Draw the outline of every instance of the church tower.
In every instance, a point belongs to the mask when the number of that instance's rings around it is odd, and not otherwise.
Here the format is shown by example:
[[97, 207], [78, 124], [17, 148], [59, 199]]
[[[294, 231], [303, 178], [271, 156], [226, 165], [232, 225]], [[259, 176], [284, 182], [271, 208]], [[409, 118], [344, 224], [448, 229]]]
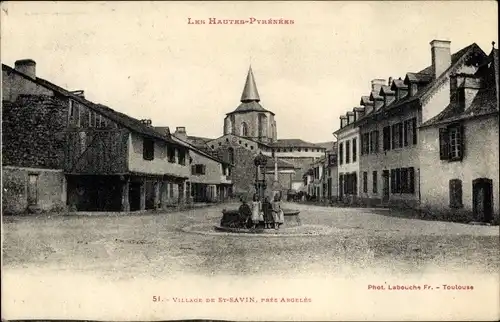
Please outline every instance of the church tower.
[[254, 75], [250, 65], [246, 79], [240, 101], [240, 105], [233, 111], [226, 114], [224, 121], [224, 135], [229, 134], [233, 134], [265, 143], [271, 143], [276, 141], [277, 137], [276, 122], [274, 117], [274, 113], [263, 108], [260, 103], [260, 97], [257, 88]]

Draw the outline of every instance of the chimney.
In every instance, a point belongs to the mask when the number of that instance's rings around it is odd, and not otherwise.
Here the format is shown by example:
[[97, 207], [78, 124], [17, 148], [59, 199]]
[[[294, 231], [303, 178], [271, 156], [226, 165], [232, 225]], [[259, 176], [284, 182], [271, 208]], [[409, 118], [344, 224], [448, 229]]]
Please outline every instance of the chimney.
[[432, 69], [434, 78], [438, 77], [447, 69], [451, 66], [451, 62], [450, 41], [440, 40], [434, 40], [430, 42], [431, 47], [432, 65]]
[[182, 140], [186, 140], [187, 138], [186, 128], [182, 126], [180, 127], [176, 127], [176, 129], [173, 135]]
[[71, 93], [82, 98], [85, 98], [84, 93], [84, 91], [82, 90], [74, 90], [76, 91], [71, 91]]
[[36, 63], [34, 60], [30, 59], [24, 59], [20, 60], [15, 61], [15, 70], [28, 76], [33, 79], [36, 79]]
[[153, 126], [152, 125], [152, 123], [151, 119], [144, 119], [140, 120], [141, 123], [149, 127]]
[[381, 86], [385, 85], [385, 79], [375, 79], [371, 81], [372, 91], [376, 91], [374, 92], [379, 93]]
[[390, 77], [388, 79], [388, 86], [391, 87], [392, 85], [393, 79], [394, 78]]

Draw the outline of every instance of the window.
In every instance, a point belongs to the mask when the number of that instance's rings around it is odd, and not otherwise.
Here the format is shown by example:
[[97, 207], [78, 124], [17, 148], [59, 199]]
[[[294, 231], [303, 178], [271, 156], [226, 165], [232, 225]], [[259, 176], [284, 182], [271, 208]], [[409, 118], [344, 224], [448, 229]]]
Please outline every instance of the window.
[[254, 146], [250, 146], [251, 150], [255, 149], [254, 148]]
[[366, 193], [368, 192], [368, 174], [367, 172], [363, 172], [363, 192]]
[[173, 183], [169, 183], [169, 194], [170, 198], [173, 198], [174, 196], [174, 188]]
[[28, 205], [36, 205], [38, 202], [38, 174], [29, 174], [28, 177], [28, 186], [27, 197]]
[[373, 187], [372, 188], [372, 192], [376, 194], [377, 192], [378, 194], [378, 188], [377, 184], [378, 180], [377, 175], [377, 171], [373, 171], [372, 174], [372, 183]]
[[350, 163], [350, 142], [349, 140], [345, 142], [346, 152], [346, 158], [345, 162], [346, 164]]
[[143, 141], [143, 159], [146, 160], [153, 160], [154, 158], [154, 140], [148, 138], [144, 138]]
[[461, 208], [463, 207], [462, 196], [462, 181], [458, 179], [453, 179], [449, 181], [449, 207], [452, 208]]
[[[413, 166], [408, 168], [402, 168], [392, 169], [390, 173], [391, 179], [391, 193], [395, 194], [398, 193], [408, 193], [413, 194], [415, 191], [415, 172]], [[376, 172], [374, 175], [376, 176]]]
[[370, 133], [370, 145], [369, 150], [370, 148], [370, 153], [377, 153], [378, 151], [378, 142], [379, 138], [378, 131], [373, 131], [371, 132]]
[[352, 142], [353, 146], [352, 147], [352, 152], [353, 154], [352, 161], [355, 162], [357, 161], [357, 140], [355, 137]]
[[196, 164], [191, 166], [191, 171], [193, 175], [204, 175], [206, 172], [206, 166], [203, 164]]
[[178, 163], [181, 165], [185, 165], [186, 163], [186, 151], [182, 149], [178, 149]]
[[308, 152], [308, 148], [305, 148], [305, 152]]
[[369, 133], [363, 133], [361, 137], [361, 154], [364, 155], [368, 154], [369, 152]]
[[167, 154], [168, 162], [171, 163], [175, 163], [175, 148], [171, 146], [167, 146]]
[[383, 150], [385, 151], [390, 150], [390, 126], [387, 126], [383, 128]]
[[337, 155], [335, 154], [330, 154], [329, 157], [329, 166], [335, 166], [333, 167], [337, 166]]
[[451, 125], [446, 128], [439, 129], [440, 158], [441, 160], [458, 161], [463, 160], [464, 150], [464, 129], [463, 125]]
[[248, 127], [246, 123], [244, 122], [242, 122], [241, 127], [241, 136], [248, 136]]
[[339, 146], [339, 160], [338, 160], [340, 165], [344, 164], [343, 163], [343, 143], [340, 143]]

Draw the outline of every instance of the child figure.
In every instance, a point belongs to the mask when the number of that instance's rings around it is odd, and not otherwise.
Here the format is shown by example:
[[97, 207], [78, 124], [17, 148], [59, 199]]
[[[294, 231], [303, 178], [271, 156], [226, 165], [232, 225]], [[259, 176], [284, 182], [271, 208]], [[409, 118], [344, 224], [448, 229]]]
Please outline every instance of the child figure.
[[251, 218], [253, 226], [252, 227], [254, 230], [259, 222], [259, 220], [260, 214], [262, 210], [262, 206], [260, 201], [259, 200], [257, 195], [254, 195], [251, 207], [252, 211], [252, 212]]

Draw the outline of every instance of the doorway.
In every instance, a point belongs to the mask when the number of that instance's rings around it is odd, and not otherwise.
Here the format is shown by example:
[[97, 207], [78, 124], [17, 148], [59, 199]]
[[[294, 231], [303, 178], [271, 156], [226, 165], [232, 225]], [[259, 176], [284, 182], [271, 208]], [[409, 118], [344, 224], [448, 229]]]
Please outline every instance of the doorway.
[[389, 188], [390, 190], [389, 183], [389, 170], [383, 170], [382, 176], [383, 184], [383, 192], [382, 201], [384, 202], [388, 202], [389, 200]]
[[492, 180], [485, 178], [480, 178], [473, 180], [473, 210], [474, 216], [477, 221], [484, 222], [491, 222], [493, 218], [492, 219], [493, 193]]
[[130, 211], [136, 211], [140, 210], [140, 206], [141, 184], [140, 182], [130, 182], [129, 189], [129, 199]]

